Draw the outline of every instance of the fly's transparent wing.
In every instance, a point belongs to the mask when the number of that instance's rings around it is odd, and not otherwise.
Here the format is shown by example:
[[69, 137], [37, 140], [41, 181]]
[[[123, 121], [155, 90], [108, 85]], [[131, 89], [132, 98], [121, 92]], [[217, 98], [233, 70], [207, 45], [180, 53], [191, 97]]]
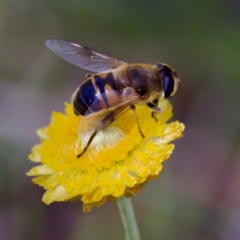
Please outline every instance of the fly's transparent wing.
[[113, 90], [108, 90], [107, 92], [101, 95], [101, 99], [105, 99], [108, 101], [106, 102], [102, 101], [98, 99], [95, 101], [93, 103], [89, 108], [89, 109], [83, 117], [83, 118], [79, 127], [79, 134], [84, 134], [91, 131], [95, 129], [101, 125], [103, 129], [104, 128], [108, 126], [101, 121], [108, 115], [112, 113], [112, 122], [125, 112], [132, 106], [134, 105], [141, 100], [141, 96], [140, 95], [136, 93], [131, 92], [133, 93], [123, 96], [125, 95], [119, 95]]
[[118, 67], [119, 65], [128, 64], [124, 62], [117, 59], [96, 51], [92, 49], [85, 46], [78, 45], [78, 44], [59, 39], [54, 39], [50, 40], [46, 40], [46, 46], [62, 58], [67, 61], [77, 66], [92, 72], [100, 72], [113, 69]]

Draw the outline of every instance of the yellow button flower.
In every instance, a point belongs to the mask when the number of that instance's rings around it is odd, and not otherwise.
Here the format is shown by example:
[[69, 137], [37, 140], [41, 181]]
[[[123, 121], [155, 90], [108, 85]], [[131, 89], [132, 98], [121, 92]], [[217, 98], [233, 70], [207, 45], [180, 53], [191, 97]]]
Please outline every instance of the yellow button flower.
[[129, 110], [120, 117], [109, 126], [97, 134], [87, 151], [79, 158], [76, 157], [83, 149], [90, 135], [80, 137], [78, 133], [79, 126], [83, 117], [74, 115], [71, 104], [66, 104], [66, 114], [53, 112], [51, 121], [49, 126], [37, 130], [37, 135], [41, 138], [41, 143], [32, 147], [32, 153], [28, 156], [31, 161], [40, 163], [42, 164], [31, 169], [27, 174], [29, 176], [35, 176], [33, 182], [47, 189], [42, 200], [47, 204], [57, 201], [64, 201], [73, 200], [81, 197], [83, 204], [83, 209], [85, 212], [90, 211], [93, 207], [102, 205], [107, 199], [112, 200], [116, 200], [123, 196], [129, 197], [134, 194], [137, 194], [146, 183], [151, 180], [156, 178], [162, 170], [162, 162], [169, 158], [175, 146], [169, 142], [182, 136], [184, 125], [178, 121], [169, 123], [165, 122], [172, 117], [172, 108], [167, 100], [160, 100], [159, 107], [164, 111], [160, 114], [157, 114], [158, 121], [151, 117], [151, 110], [145, 105], [137, 106], [137, 111], [142, 132], [144, 133], [145, 139], [140, 135], [133, 111]]

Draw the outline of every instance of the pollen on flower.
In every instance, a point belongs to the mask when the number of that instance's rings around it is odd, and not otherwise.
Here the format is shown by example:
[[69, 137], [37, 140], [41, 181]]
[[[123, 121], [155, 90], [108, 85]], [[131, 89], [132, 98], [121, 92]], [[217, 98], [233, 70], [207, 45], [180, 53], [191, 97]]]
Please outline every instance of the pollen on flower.
[[[120, 128], [112, 126], [109, 126], [98, 133], [95, 137], [91, 144], [91, 152], [95, 155], [97, 155], [99, 151], [109, 148], [114, 148], [118, 143], [121, 140], [125, 137], [125, 134]], [[79, 135], [79, 139], [76, 143], [76, 150], [79, 149], [79, 144], [81, 144], [81, 149], [85, 149], [84, 148], [87, 144], [87, 143], [93, 132], [94, 131], [92, 131], [82, 135]]]
[[168, 101], [162, 100], [158, 106], [164, 111], [156, 116], [158, 121], [151, 117], [151, 111], [147, 106], [143, 105], [137, 107], [137, 111], [141, 128], [145, 136], [143, 139], [139, 132], [133, 111], [128, 111], [120, 117], [109, 126], [97, 134], [87, 151], [79, 158], [75, 157], [80, 153], [87, 143], [91, 133], [83, 135], [79, 135], [79, 128], [82, 118], [73, 114], [72, 108], [71, 104], [66, 104], [65, 114], [53, 112], [50, 125], [36, 131], [42, 142], [34, 146], [28, 158], [32, 161], [42, 164], [32, 168], [27, 174], [34, 177], [33, 182], [47, 189], [42, 200], [47, 204], [57, 201], [66, 201], [81, 198], [84, 205], [83, 210], [86, 212], [91, 210], [95, 206], [101, 206], [107, 199], [114, 201], [123, 196], [129, 197], [140, 192], [143, 186], [149, 181], [157, 178], [162, 169], [162, 162], [169, 158], [175, 146], [170, 142], [182, 136], [184, 125], [178, 121], [169, 123], [166, 122], [172, 117], [172, 108]]

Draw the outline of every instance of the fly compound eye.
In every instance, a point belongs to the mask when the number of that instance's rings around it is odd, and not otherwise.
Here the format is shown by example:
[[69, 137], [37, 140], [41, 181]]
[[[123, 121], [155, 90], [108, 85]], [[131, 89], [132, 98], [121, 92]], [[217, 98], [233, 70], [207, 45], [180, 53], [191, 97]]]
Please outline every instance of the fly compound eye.
[[173, 95], [174, 93], [175, 83], [173, 75], [173, 72], [168, 65], [161, 63], [159, 64], [157, 64], [157, 68], [159, 76], [160, 80], [161, 78], [163, 93], [164, 93], [164, 97], [167, 98]]
[[173, 95], [174, 91], [174, 88], [175, 82], [171, 74], [169, 75], [167, 74], [163, 74], [162, 78], [163, 88], [164, 93], [164, 97], [167, 98]]
[[178, 83], [180, 80], [175, 70], [170, 68], [167, 64], [162, 63], [158, 63], [156, 66], [156, 67], [158, 74], [159, 77], [162, 84], [162, 89], [164, 97], [167, 98], [173, 96], [177, 90], [178, 86]]

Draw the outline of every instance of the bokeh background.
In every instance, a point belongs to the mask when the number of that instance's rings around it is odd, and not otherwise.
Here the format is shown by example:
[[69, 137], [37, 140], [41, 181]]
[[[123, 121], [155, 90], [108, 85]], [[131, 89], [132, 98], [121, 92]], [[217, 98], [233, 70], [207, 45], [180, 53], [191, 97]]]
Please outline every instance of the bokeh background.
[[178, 93], [171, 101], [174, 107], [174, 118], [184, 122], [186, 126], [185, 136], [176, 142], [176, 148], [173, 155], [164, 165], [164, 170], [158, 179], [149, 183], [139, 195], [132, 198], [142, 239], [185, 239], [235, 240], [240, 239], [240, 83], [240, 2], [236, 0], [194, 0], [177, 1], [173, 0], [150, 0], [146, 1], [126, 0], [117, 1], [97, 0], [31, 0], [1, 0], [0, 5], [0, 239], [28, 239], [89, 240], [124, 239], [124, 232], [116, 204], [109, 202], [87, 214], [82, 213], [82, 202], [53, 203], [49, 206], [44, 205], [41, 200], [44, 190], [33, 184], [25, 174], [34, 164], [26, 159], [32, 145], [39, 142], [34, 130], [48, 124], [52, 110], [63, 111], [65, 101], [69, 101], [72, 93], [83, 79], [85, 71], [64, 61], [47, 49], [44, 43], [47, 39], [60, 38], [83, 44], [128, 62], [167, 63], [177, 69], [182, 81]]

